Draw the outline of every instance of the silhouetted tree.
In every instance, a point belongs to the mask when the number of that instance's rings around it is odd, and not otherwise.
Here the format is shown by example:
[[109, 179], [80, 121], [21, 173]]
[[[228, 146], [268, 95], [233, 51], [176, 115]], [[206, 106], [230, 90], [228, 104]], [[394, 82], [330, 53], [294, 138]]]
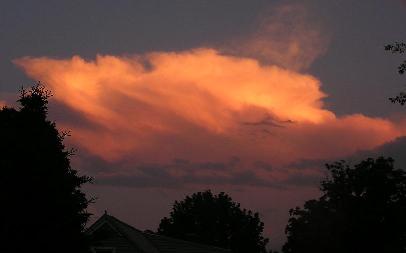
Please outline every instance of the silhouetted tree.
[[290, 210], [290, 218], [286, 228], [287, 242], [283, 247], [283, 253], [309, 252], [316, 253], [342, 253], [361, 252], [376, 253], [388, 252], [395, 253], [406, 252], [406, 175], [403, 170], [395, 169], [393, 159], [380, 157], [376, 159], [369, 158], [352, 167], [342, 161], [327, 165], [327, 169], [331, 175], [321, 182], [322, 196], [318, 199], [310, 200], [306, 202], [303, 208], [297, 208]]
[[259, 253], [266, 252], [265, 248], [268, 241], [262, 234], [264, 226], [260, 219], [258, 214], [251, 211], [240, 208], [240, 204], [233, 202], [230, 196], [223, 192], [217, 195], [212, 194], [210, 190], [195, 193], [191, 196], [187, 196], [182, 202], [175, 201], [174, 205], [169, 218], [166, 217], [162, 219], [159, 226], [158, 233], [169, 236], [182, 239], [216, 246], [230, 249], [236, 253]]
[[81, 190], [82, 185], [90, 181], [89, 177], [79, 176], [77, 171], [71, 168], [70, 163], [71, 152], [66, 149], [63, 143], [65, 134], [59, 132], [54, 123], [47, 119], [48, 98], [52, 95], [40, 83], [28, 90], [22, 90], [21, 95], [18, 101], [22, 106], [18, 109], [3, 107], [0, 111], [0, 223], [1, 252], [85, 252], [87, 248], [87, 239], [83, 232], [90, 214], [85, 210], [90, 202]]
[[[385, 48], [386, 51], [389, 51], [395, 54], [402, 54], [406, 52], [406, 43], [400, 42], [394, 42], [396, 43], [386, 45]], [[398, 103], [402, 105], [404, 105], [406, 102], [406, 92], [401, 92], [395, 97], [389, 98], [389, 100], [393, 103]], [[399, 65], [398, 70], [399, 74], [404, 74], [406, 71], [406, 60], [405, 60]]]

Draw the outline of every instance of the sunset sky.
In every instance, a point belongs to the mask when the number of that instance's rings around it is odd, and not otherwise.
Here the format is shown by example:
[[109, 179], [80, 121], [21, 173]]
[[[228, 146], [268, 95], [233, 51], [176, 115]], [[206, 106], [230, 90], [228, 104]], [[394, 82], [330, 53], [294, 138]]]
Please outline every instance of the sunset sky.
[[324, 163], [346, 158], [353, 163], [368, 156], [389, 155], [394, 157], [398, 166], [406, 166], [406, 158], [401, 157], [406, 147], [406, 108], [389, 103], [389, 98], [405, 88], [406, 76], [397, 75], [397, 67], [403, 58], [384, 51], [385, 44], [406, 39], [406, 2], [399, 0], [175, 0], [121, 0], [11, 1], [0, 1], [0, 105], [15, 106], [19, 89], [40, 81], [53, 92], [50, 107], [50, 117], [60, 129], [72, 132], [66, 144], [78, 151], [72, 162], [76, 169], [95, 178], [95, 184], [86, 187], [87, 194], [98, 198], [90, 210], [98, 218], [105, 210], [140, 229], [156, 229], [161, 218], [169, 214], [172, 203], [194, 192], [208, 189], [227, 192], [245, 208], [259, 212], [265, 224], [265, 235], [270, 238], [270, 247], [278, 249], [283, 243], [288, 210], [319, 194], [318, 183], [325, 176]]

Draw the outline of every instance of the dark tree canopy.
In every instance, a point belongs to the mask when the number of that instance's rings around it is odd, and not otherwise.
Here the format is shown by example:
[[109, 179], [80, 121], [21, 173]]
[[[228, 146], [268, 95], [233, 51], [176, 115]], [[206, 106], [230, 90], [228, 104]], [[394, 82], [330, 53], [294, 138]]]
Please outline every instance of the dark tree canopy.
[[1, 240], [1, 252], [84, 252], [87, 248], [87, 240], [84, 234], [84, 227], [89, 217], [89, 213], [85, 210], [90, 202], [81, 190], [82, 185], [91, 179], [85, 176], [79, 176], [77, 171], [71, 168], [70, 163], [71, 152], [66, 149], [63, 143], [64, 135], [59, 132], [54, 123], [47, 119], [47, 112], [48, 98], [52, 95], [39, 84], [28, 90], [22, 90], [20, 99], [18, 101], [22, 106], [18, 109], [3, 107], [0, 111], [0, 194], [1, 206], [0, 210], [1, 224], [0, 236]]
[[259, 253], [266, 252], [265, 247], [269, 240], [262, 236], [264, 225], [261, 221], [258, 214], [240, 208], [240, 204], [233, 202], [230, 196], [222, 192], [218, 196], [209, 191], [195, 193], [191, 196], [187, 196], [183, 201], [175, 202], [169, 218], [163, 218], [159, 226], [158, 233], [169, 236], [186, 240], [207, 244], [230, 249], [236, 253]]
[[316, 200], [310, 200], [306, 202], [303, 208], [297, 208], [290, 210], [290, 218], [286, 230], [288, 239], [282, 250], [286, 253], [307, 252], [317, 253], [360, 252], [376, 253], [389, 252], [394, 253], [406, 251], [406, 174], [403, 170], [395, 169], [393, 159], [380, 157], [376, 159], [369, 158], [352, 167], [342, 161], [327, 165], [330, 176], [321, 183], [322, 196]]
[[[386, 51], [389, 51], [393, 53], [394, 54], [402, 54], [406, 52], [406, 43], [400, 42], [394, 42], [396, 43], [386, 45], [385, 48]], [[404, 105], [406, 102], [406, 92], [401, 91], [396, 97], [389, 98], [389, 100], [393, 103], [398, 103], [402, 105]], [[404, 74], [406, 71], [406, 60], [405, 60], [398, 66], [398, 70], [399, 74]]]

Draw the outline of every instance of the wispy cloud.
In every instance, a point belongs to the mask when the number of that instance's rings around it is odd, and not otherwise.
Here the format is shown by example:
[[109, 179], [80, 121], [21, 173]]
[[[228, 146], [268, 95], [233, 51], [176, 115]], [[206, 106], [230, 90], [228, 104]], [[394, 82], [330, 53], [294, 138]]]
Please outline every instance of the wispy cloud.
[[262, 12], [257, 19], [255, 30], [251, 34], [245, 35], [227, 42], [221, 48], [223, 52], [254, 58], [265, 64], [270, 64], [297, 71], [307, 70], [314, 61], [326, 52], [329, 43], [330, 37], [329, 33], [320, 23], [315, 21], [306, 5], [298, 3], [291, 3], [289, 4], [273, 4]]

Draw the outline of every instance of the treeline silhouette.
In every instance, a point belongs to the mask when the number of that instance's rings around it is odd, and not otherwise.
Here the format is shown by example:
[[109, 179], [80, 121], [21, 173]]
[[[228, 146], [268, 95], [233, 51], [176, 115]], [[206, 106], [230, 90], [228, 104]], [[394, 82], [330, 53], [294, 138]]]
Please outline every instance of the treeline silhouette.
[[[87, 207], [91, 202], [80, 188], [92, 180], [88, 177], [79, 175], [77, 170], [71, 168], [70, 161], [71, 152], [65, 148], [63, 141], [66, 134], [59, 132], [55, 124], [47, 119], [49, 93], [40, 83], [27, 90], [22, 90], [19, 101], [20, 109], [4, 107], [0, 110], [0, 166], [1, 228], [2, 252], [88, 252], [91, 243], [84, 230], [89, 218]], [[320, 182], [321, 198], [306, 201], [303, 207], [297, 207], [290, 210], [290, 218], [286, 227], [287, 241], [281, 250], [285, 253], [366, 252], [370, 253], [385, 252], [398, 253], [406, 251], [406, 175], [404, 170], [395, 168], [393, 159], [380, 157], [375, 159], [369, 158], [353, 166], [341, 161], [326, 165], [328, 176]], [[170, 215], [161, 220], [157, 233], [173, 237], [230, 249], [234, 253], [257, 253], [274, 252], [267, 250], [268, 239], [263, 236], [264, 224], [257, 213], [244, 209], [226, 193], [214, 194], [208, 190], [195, 193], [180, 201], [175, 201]]]

